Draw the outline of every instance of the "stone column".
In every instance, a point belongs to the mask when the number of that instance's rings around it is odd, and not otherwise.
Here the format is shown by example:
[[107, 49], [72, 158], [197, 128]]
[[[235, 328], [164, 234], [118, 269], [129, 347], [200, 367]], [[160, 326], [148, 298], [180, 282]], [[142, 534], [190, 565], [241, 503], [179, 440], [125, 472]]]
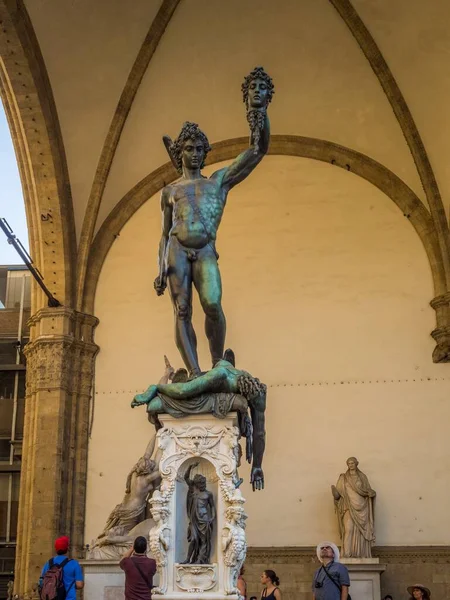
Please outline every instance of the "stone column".
[[25, 350], [27, 361], [27, 384], [24, 435], [18, 524], [15, 593], [22, 594], [30, 591], [38, 579], [43, 564], [53, 553], [53, 540], [60, 535], [70, 535], [73, 557], [81, 556], [83, 538], [90, 400], [95, 358], [98, 348], [93, 341], [93, 333], [98, 321], [95, 317], [63, 307], [40, 309], [30, 320], [30, 341]]
[[436, 312], [437, 327], [433, 330], [431, 334], [437, 344], [433, 352], [433, 362], [438, 363], [443, 363], [450, 362], [450, 292], [435, 297], [430, 303], [430, 304]]

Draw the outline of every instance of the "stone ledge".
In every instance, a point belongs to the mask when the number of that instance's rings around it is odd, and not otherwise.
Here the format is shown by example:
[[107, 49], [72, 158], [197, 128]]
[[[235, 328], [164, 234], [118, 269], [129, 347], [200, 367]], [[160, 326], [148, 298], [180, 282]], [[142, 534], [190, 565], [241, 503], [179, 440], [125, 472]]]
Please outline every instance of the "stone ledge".
[[379, 564], [379, 558], [377, 557], [373, 557], [371, 558], [341, 558], [340, 561], [342, 564], [355, 565], [364, 565]]
[[119, 566], [119, 560], [93, 560], [87, 559], [78, 561], [86, 573], [90, 573], [91, 574], [96, 573], [105, 574], [118, 573], [123, 573], [122, 569]]
[[[390, 562], [421, 562], [425, 563], [450, 562], [450, 546], [375, 546], [373, 549], [373, 556], [379, 558], [383, 563]], [[248, 547], [247, 560], [248, 563], [269, 562], [303, 562], [316, 561], [316, 548], [311, 546], [275, 546], [271, 547]]]

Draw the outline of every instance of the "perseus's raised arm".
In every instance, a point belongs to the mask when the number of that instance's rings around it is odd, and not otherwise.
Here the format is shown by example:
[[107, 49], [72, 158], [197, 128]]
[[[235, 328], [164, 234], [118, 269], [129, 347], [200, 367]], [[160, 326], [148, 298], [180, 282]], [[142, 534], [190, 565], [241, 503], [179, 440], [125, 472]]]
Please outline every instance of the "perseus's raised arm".
[[261, 161], [268, 150], [270, 138], [270, 122], [266, 113], [264, 123], [259, 140], [255, 146], [253, 133], [251, 136], [249, 148], [243, 152], [234, 160], [230, 166], [219, 170], [210, 177], [220, 181], [220, 186], [227, 191], [245, 179]]

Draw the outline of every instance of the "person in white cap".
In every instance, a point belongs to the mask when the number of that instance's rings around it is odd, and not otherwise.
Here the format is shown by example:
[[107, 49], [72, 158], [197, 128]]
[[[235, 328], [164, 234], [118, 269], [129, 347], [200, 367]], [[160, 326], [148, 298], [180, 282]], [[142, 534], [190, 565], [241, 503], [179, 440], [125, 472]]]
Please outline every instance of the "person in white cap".
[[431, 592], [429, 589], [421, 584], [415, 584], [408, 587], [407, 590], [410, 595], [411, 600], [430, 600]]
[[318, 544], [316, 551], [317, 556], [322, 565], [316, 572], [314, 576], [312, 587], [313, 596], [314, 600], [351, 600], [349, 593], [350, 579], [347, 568], [339, 562], [339, 550], [333, 542], [325, 541]]

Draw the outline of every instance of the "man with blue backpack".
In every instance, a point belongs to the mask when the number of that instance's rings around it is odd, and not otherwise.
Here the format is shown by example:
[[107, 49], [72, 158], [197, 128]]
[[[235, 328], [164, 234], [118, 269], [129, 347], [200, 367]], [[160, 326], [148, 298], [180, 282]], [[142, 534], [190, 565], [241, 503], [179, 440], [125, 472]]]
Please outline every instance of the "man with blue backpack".
[[55, 540], [55, 546], [56, 556], [52, 557], [43, 567], [40, 580], [40, 594], [41, 600], [76, 600], [76, 590], [84, 587], [83, 573], [80, 565], [77, 560], [71, 559], [67, 556], [69, 549], [70, 541], [68, 537], [63, 536]]

